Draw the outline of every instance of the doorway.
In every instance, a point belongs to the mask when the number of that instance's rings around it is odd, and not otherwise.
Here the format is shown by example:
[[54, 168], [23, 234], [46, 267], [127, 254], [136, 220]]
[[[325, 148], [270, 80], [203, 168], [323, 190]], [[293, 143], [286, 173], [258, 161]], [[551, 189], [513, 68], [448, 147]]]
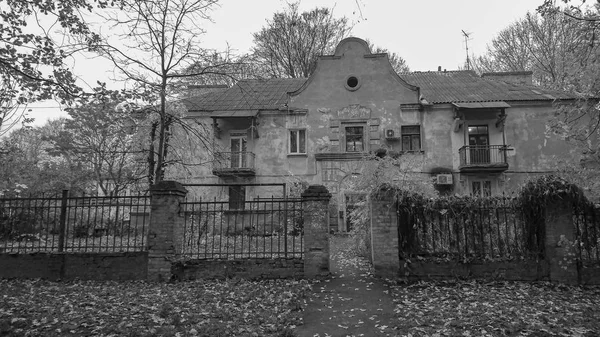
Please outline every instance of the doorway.
[[247, 141], [246, 136], [232, 136], [230, 141], [231, 147], [231, 168], [242, 168], [247, 167], [246, 158], [247, 145]]
[[468, 127], [469, 146], [470, 158], [470, 164], [490, 164], [489, 136], [488, 125], [474, 125]]
[[346, 227], [346, 231], [349, 232], [353, 229], [352, 220], [352, 212], [362, 206], [366, 200], [366, 194], [362, 193], [345, 193], [345, 211], [346, 215], [345, 217]]

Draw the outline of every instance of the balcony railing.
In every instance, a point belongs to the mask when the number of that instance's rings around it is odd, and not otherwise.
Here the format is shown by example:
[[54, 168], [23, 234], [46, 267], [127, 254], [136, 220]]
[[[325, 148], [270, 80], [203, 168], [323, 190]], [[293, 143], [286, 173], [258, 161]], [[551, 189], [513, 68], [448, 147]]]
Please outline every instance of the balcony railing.
[[251, 152], [216, 152], [214, 156], [215, 159], [213, 165], [213, 174], [219, 176], [252, 176], [256, 174], [255, 169], [255, 154]]
[[500, 172], [508, 169], [508, 165], [506, 155], [507, 145], [491, 145], [487, 146], [481, 145], [476, 146], [464, 146], [459, 149], [460, 163], [459, 170], [463, 172], [488, 171], [493, 171]]

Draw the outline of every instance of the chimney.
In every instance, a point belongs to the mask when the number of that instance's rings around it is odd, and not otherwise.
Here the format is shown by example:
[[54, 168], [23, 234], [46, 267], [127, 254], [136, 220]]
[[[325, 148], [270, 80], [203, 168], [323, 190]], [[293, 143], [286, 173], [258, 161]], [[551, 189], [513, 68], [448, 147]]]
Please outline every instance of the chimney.
[[442, 68], [441, 66], [438, 66], [438, 72], [441, 72]]
[[481, 76], [482, 78], [486, 78], [491, 80], [500, 81], [517, 85], [533, 85], [532, 77], [533, 73], [532, 71], [516, 71], [514, 72], [497, 72], [483, 73]]

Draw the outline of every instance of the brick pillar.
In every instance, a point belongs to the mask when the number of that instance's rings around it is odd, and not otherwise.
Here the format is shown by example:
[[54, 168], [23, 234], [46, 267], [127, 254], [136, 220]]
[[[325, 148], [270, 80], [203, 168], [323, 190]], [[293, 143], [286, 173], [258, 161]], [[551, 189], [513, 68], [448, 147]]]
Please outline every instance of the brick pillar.
[[148, 239], [148, 264], [147, 279], [150, 281], [168, 281], [171, 277], [171, 264], [177, 253], [180, 252], [183, 238], [183, 217], [179, 214], [180, 206], [180, 202], [184, 201], [187, 191], [180, 183], [173, 181], [162, 181], [150, 187], [151, 201], [151, 209]]
[[393, 190], [386, 191], [382, 190], [371, 195], [371, 243], [372, 259], [375, 275], [381, 277], [394, 278], [398, 277], [400, 264], [399, 255], [398, 222], [395, 204], [395, 195]]
[[331, 196], [326, 187], [321, 185], [310, 185], [302, 194], [302, 199], [304, 223], [304, 278], [314, 278], [320, 276], [325, 276], [329, 274], [329, 243], [328, 239], [329, 221], [329, 216], [328, 207]]
[[546, 207], [545, 214], [545, 257], [549, 264], [550, 270], [550, 280], [568, 284], [578, 284], [578, 273], [576, 257], [576, 251], [574, 246], [575, 236], [575, 227], [573, 221], [572, 210], [572, 203], [568, 199], [551, 203]]

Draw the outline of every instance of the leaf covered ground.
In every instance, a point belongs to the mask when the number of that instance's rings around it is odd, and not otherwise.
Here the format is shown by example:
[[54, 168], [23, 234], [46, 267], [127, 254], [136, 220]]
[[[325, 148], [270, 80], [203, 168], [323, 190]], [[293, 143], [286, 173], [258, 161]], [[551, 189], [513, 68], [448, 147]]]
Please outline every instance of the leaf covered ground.
[[253, 281], [233, 280], [184, 282], [171, 284], [161, 284], [141, 282], [94, 282], [90, 281], [54, 282], [39, 280], [0, 280], [0, 336], [216, 336], [293, 336], [293, 329], [302, 322], [302, 304], [309, 287], [307, 281], [285, 280]]
[[[368, 261], [356, 253], [351, 238], [333, 237], [330, 241], [333, 276], [320, 284], [314, 285], [305, 314], [305, 324], [311, 326], [303, 326], [299, 329], [301, 337], [368, 336], [515, 336], [600, 336], [600, 287], [579, 287], [540, 282], [531, 283], [513, 282], [465, 281], [461, 280], [411, 283], [407, 284], [382, 280], [373, 276]], [[390, 316], [379, 308], [394, 312]], [[352, 290], [358, 290], [359, 294], [352, 294]], [[318, 314], [311, 317], [311, 310]], [[371, 328], [367, 329], [368, 323], [373, 323]], [[384, 304], [391, 300], [389, 306]]]
[[600, 336], [600, 287], [570, 287], [547, 283], [497, 282], [423, 282], [410, 285], [396, 285], [391, 288], [396, 307], [395, 311], [398, 318], [397, 331], [402, 332], [402, 336], [584, 336]]

